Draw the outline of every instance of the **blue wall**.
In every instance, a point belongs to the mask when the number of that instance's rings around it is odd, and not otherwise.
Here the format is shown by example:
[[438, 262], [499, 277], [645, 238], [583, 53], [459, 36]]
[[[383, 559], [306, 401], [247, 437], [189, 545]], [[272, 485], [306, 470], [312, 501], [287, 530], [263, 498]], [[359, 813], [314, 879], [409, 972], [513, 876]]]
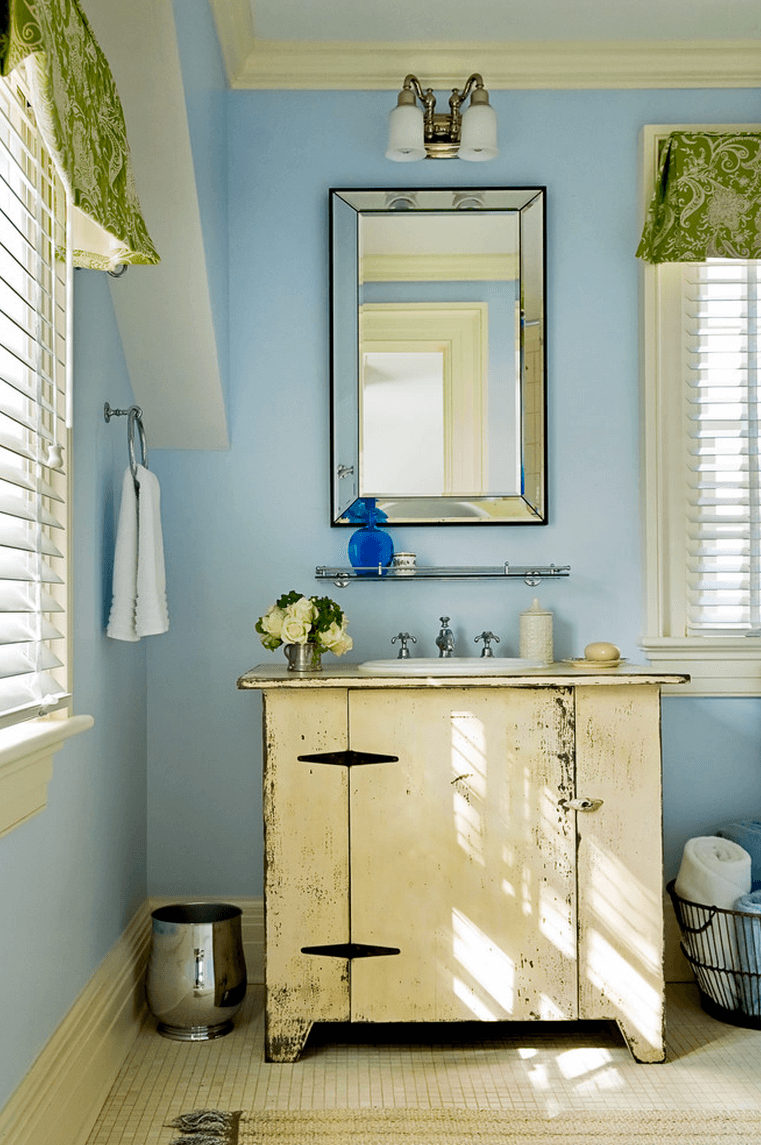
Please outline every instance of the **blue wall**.
[[[391, 93], [239, 92], [228, 94], [231, 451], [223, 455], [156, 453], [154, 462], [162, 483], [172, 630], [149, 647], [149, 888], [156, 894], [257, 894], [261, 892], [260, 705], [257, 694], [236, 692], [235, 677], [255, 664], [283, 658], [262, 649], [253, 628], [256, 618], [285, 589], [316, 592], [315, 564], [345, 561], [348, 531], [329, 527], [328, 292], [327, 194], [330, 186], [547, 185], [548, 195], [550, 525], [543, 527], [392, 529], [397, 546], [416, 551], [422, 564], [569, 562], [571, 578], [541, 587], [541, 601], [555, 611], [557, 656], [577, 655], [591, 639], [614, 639], [635, 663], [644, 659], [636, 644], [642, 628], [639, 463], [637, 146], [642, 124], [669, 122], [751, 122], [758, 116], [756, 91], [495, 92], [501, 130], [501, 156], [486, 166], [429, 162], [402, 168], [382, 156]], [[761, 810], [758, 777], [761, 701], [666, 699], [663, 706], [667, 875], [674, 873], [685, 837], [712, 831], [724, 818]], [[486, 626], [502, 636], [501, 652], [517, 652], [518, 615], [534, 593], [521, 583], [443, 584], [356, 584], [333, 592], [348, 611], [356, 660], [391, 654], [389, 638], [403, 628], [418, 635], [418, 654], [432, 654], [440, 614], [449, 614], [462, 649]]]
[[[430, 162], [403, 169], [382, 158], [391, 93], [226, 92], [206, 0], [175, 4], [217, 331], [229, 370], [229, 453], [151, 452], [151, 463], [161, 482], [171, 622], [170, 633], [133, 646], [105, 639], [114, 525], [125, 455], [125, 429], [101, 418], [104, 399], [124, 408], [132, 399], [106, 283], [98, 273], [77, 272], [74, 541], [75, 565], [75, 710], [95, 715], [95, 728], [65, 745], [56, 757], [47, 811], [0, 841], [0, 909], [5, 919], [0, 1004], [0, 1105], [7, 1098], [148, 892], [155, 894], [255, 895], [261, 892], [261, 732], [259, 696], [235, 690], [236, 676], [256, 663], [281, 658], [262, 649], [253, 626], [258, 615], [286, 588], [315, 592], [314, 565], [344, 560], [348, 531], [329, 528], [328, 305], [327, 191], [331, 186], [544, 184], [548, 186], [551, 522], [546, 528], [396, 529], [395, 540], [427, 563], [570, 562], [571, 578], [542, 587], [541, 600], [555, 611], [557, 655], [576, 655], [591, 639], [612, 638], [636, 661], [642, 620], [639, 523], [637, 244], [637, 136], [643, 123], [756, 120], [758, 92], [494, 92], [501, 127], [501, 157], [485, 167]], [[761, 742], [761, 701], [666, 699], [663, 710], [667, 874], [674, 874], [683, 840], [735, 815], [759, 812], [758, 755]], [[486, 626], [499, 633], [505, 653], [517, 651], [518, 615], [534, 593], [521, 583], [356, 585], [335, 594], [348, 611], [357, 660], [390, 653], [389, 637], [404, 628], [418, 635], [418, 652], [432, 654], [440, 614], [448, 613], [463, 648]], [[224, 336], [229, 295], [229, 342]]]
[[74, 469], [74, 611], [73, 616], [74, 712], [94, 715], [95, 727], [67, 742], [55, 756], [46, 810], [0, 840], [0, 915], [4, 918], [0, 983], [0, 1106], [4, 1103], [146, 896], [146, 671], [144, 646], [109, 641], [103, 632], [110, 602], [109, 566], [126, 455], [125, 421], [104, 423], [103, 401], [124, 409], [133, 400], [104, 274], [79, 270], [75, 274], [76, 315]]

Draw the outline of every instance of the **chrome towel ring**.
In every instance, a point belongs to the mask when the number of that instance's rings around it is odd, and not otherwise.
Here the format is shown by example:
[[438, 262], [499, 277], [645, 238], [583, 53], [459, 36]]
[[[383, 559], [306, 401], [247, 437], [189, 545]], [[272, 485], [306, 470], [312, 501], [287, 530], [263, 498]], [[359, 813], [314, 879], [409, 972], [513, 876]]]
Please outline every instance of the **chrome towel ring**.
[[136, 405], [131, 406], [127, 409], [114, 409], [107, 400], [104, 405], [104, 418], [108, 424], [112, 416], [127, 416], [127, 434], [129, 463], [134, 482], [137, 488], [137, 463], [135, 448], [135, 428], [137, 427], [140, 445], [141, 463], [144, 468], [148, 468], [148, 459], [146, 437], [142, 419], [142, 409]]

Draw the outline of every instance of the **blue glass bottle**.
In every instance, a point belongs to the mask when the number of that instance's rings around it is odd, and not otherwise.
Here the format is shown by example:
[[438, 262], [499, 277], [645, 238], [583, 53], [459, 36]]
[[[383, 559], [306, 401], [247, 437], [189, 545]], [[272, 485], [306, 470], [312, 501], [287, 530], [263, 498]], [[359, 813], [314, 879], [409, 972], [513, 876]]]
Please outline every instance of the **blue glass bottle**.
[[375, 506], [374, 498], [366, 498], [361, 516], [357, 513], [356, 519], [364, 519], [367, 523], [354, 532], [348, 541], [348, 554], [350, 562], [357, 571], [357, 575], [366, 576], [385, 575], [386, 568], [391, 564], [394, 552], [393, 543], [390, 536], [377, 524], [378, 520], [385, 520], [385, 514]]
[[351, 564], [357, 571], [357, 575], [369, 576], [374, 575], [385, 575], [386, 567], [390, 564], [393, 557], [393, 544], [390, 536], [376, 525], [368, 525], [357, 530], [351, 537], [348, 544], [348, 553]]

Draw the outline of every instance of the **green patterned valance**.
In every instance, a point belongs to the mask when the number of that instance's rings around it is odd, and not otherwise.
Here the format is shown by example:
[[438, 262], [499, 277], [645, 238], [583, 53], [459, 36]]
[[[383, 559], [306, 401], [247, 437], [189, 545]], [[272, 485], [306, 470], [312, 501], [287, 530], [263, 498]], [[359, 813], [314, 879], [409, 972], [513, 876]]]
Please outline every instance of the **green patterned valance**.
[[746, 259], [761, 259], [761, 134], [756, 132], [673, 132], [663, 144], [654, 196], [649, 209], [637, 256], [651, 263], [674, 262], [700, 262], [712, 257]]
[[134, 185], [123, 113], [111, 71], [77, 0], [0, 0], [0, 74], [8, 75], [18, 66], [25, 63], [35, 118], [74, 208], [73, 265], [108, 270], [125, 263], [153, 264], [160, 261], [143, 220]]

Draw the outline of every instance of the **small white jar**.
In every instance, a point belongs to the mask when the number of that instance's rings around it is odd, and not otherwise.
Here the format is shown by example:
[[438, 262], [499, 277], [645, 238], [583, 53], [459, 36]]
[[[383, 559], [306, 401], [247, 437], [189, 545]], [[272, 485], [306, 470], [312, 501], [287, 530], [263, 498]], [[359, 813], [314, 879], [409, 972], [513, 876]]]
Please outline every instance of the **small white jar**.
[[415, 575], [416, 554], [409, 552], [395, 552], [393, 558], [393, 566], [396, 571], [396, 576], [411, 576]]

